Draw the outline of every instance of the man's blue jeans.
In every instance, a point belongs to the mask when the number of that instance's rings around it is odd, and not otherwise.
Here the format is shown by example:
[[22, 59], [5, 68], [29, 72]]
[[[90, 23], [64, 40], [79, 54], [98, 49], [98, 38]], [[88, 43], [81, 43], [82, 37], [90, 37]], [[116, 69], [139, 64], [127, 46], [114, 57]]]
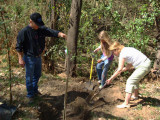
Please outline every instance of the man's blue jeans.
[[30, 97], [28, 98], [34, 97], [35, 94], [38, 93], [38, 82], [41, 75], [41, 71], [42, 67], [40, 66], [42, 66], [41, 57], [33, 57], [25, 55], [24, 56], [25, 65], [26, 73], [26, 83], [27, 93], [27, 97]]
[[[98, 79], [101, 80], [101, 85], [103, 86], [104, 85], [107, 78], [107, 73], [109, 69], [109, 67], [112, 62], [113, 61], [111, 61], [107, 59], [106, 60], [101, 62], [97, 64], [96, 68], [98, 76]], [[104, 57], [102, 54], [101, 59]], [[104, 67], [103, 68], [103, 66], [104, 66]]]

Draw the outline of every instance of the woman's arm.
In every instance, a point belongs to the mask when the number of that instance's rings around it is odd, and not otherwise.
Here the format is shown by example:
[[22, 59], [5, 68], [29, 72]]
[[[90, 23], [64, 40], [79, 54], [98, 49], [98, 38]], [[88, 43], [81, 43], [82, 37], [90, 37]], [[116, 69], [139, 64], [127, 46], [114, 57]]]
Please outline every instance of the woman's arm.
[[94, 50], [94, 52], [96, 52], [100, 50], [101, 48], [101, 44], [99, 47]]
[[119, 64], [118, 68], [115, 72], [106, 82], [108, 84], [110, 84], [112, 80], [113, 80], [119, 75], [120, 75], [123, 70], [124, 65], [125, 61], [125, 58], [123, 58], [119, 60]]
[[133, 68], [132, 64], [127, 64], [126, 67], [125, 66], [122, 70], [122, 72], [124, 72], [128, 70]]

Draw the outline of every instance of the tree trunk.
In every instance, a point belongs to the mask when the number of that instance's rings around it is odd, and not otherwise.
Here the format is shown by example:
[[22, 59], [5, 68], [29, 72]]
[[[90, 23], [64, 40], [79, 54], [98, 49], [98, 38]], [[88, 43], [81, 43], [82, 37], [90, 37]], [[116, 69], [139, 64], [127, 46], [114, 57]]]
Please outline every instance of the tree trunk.
[[51, 27], [52, 29], [56, 29], [56, 15], [57, 17], [56, 8], [56, 0], [51, 0], [51, 6], [53, 6], [51, 12]]
[[[51, 29], [57, 30], [56, 29], [56, 19], [57, 21], [56, 17], [57, 19], [56, 8], [56, 0], [51, 0], [51, 9], [52, 7], [51, 12], [50, 18], [51, 24]], [[45, 62], [46, 60], [45, 64], [46, 62], [45, 68], [47, 68], [47, 70], [52, 71], [54, 74], [55, 72], [54, 65], [55, 67], [54, 62], [55, 64], [54, 59], [50, 59], [52, 58], [52, 52], [51, 52], [46, 56], [44, 58]], [[54, 44], [54, 39], [56, 39], [52, 37], [53, 38], [51, 38], [48, 40], [47, 41], [46, 46], [49, 50]]]
[[81, 10], [82, 4], [82, 0], [72, 0], [71, 9], [69, 21], [69, 28], [67, 38], [67, 48], [68, 54], [67, 63], [67, 67], [69, 67], [69, 73], [71, 77], [72, 75], [72, 77], [76, 75], [76, 63], [77, 49], [77, 45], [78, 33], [79, 25]]
[[70, 16], [69, 21], [69, 28], [67, 38], [67, 76], [65, 92], [64, 103], [64, 109], [63, 120], [67, 120], [66, 111], [67, 99], [67, 95], [68, 83], [69, 75], [73, 77], [74, 76], [76, 75], [76, 61], [77, 49], [77, 45], [78, 33], [80, 17], [82, 4], [82, 0], [72, 0]]
[[160, 70], [160, 15], [156, 17], [156, 23], [157, 33], [158, 33], [156, 38], [157, 40], [157, 49], [158, 47], [157, 51], [156, 58], [154, 62], [154, 69], [158, 70], [159, 68]]

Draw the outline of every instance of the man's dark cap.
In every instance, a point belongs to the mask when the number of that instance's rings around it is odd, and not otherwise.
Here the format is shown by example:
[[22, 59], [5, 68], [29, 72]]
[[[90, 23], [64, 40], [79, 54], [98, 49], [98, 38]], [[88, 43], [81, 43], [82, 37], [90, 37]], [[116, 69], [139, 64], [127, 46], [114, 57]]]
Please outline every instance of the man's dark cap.
[[34, 12], [36, 13], [31, 14], [30, 17], [30, 18], [36, 25], [40, 27], [44, 25], [44, 22], [42, 20], [42, 16], [38, 13]]

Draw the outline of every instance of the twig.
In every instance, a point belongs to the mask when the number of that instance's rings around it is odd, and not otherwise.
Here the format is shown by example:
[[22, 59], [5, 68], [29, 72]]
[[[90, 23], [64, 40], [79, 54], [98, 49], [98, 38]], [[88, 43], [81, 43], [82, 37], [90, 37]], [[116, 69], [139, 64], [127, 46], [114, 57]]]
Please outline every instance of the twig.
[[[68, 84], [69, 77], [70, 63], [69, 59], [66, 60], [68, 60], [67, 63], [67, 78], [66, 82], [65, 91], [64, 103], [64, 107], [63, 120], [66, 120], [66, 112], [67, 98]], [[68, 48], [67, 51], [67, 58], [69, 58], [68, 52]]]

